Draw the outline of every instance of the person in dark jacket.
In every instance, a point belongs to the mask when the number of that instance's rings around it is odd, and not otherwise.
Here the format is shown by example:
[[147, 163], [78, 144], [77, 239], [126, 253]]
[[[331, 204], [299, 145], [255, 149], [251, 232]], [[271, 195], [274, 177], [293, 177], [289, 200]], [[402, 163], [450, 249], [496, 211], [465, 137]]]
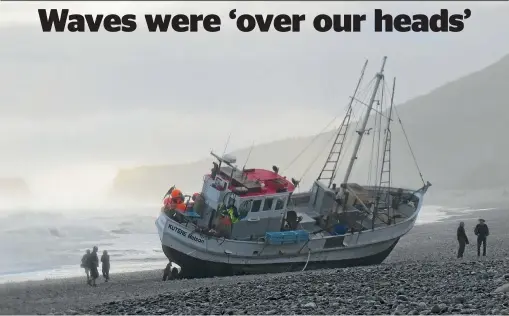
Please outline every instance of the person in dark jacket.
[[87, 278], [87, 284], [90, 284], [90, 276], [89, 274], [90, 270], [88, 264], [88, 262], [90, 254], [91, 253], [89, 249], [87, 249], [81, 260], [81, 268], [84, 268]]
[[175, 267], [173, 266], [172, 262], [169, 262], [164, 270], [163, 275], [163, 281], [177, 279], [179, 274], [179, 270]]
[[110, 259], [109, 255], [106, 250], [104, 250], [102, 256], [101, 255], [102, 271], [103, 277], [105, 278], [105, 282], [108, 282], [109, 280], [110, 261]]
[[468, 237], [467, 237], [464, 226], [464, 222], [460, 222], [459, 226], [457, 230], [457, 239], [459, 244], [458, 255], [457, 253], [457, 258], [463, 258], [463, 256], [465, 249], [465, 245], [470, 243], [469, 242]]
[[98, 250], [98, 246], [94, 246], [93, 249], [92, 253], [90, 254], [88, 263], [90, 271], [91, 281], [91, 285], [95, 287], [96, 285], [96, 280], [99, 276], [98, 270], [99, 262], [98, 256], [97, 254]]
[[480, 251], [481, 245], [482, 243], [483, 249], [483, 256], [486, 256], [486, 247], [487, 236], [489, 236], [489, 229], [487, 225], [486, 224], [484, 219], [479, 219], [479, 224], [476, 225], [474, 232], [477, 237], [477, 255], [480, 256]]

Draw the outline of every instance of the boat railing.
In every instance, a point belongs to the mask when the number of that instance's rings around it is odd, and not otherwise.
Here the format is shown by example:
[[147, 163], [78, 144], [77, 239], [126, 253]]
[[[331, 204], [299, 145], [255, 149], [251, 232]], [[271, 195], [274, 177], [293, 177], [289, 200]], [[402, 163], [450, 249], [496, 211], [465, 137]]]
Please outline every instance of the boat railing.
[[[380, 215], [379, 217], [378, 211], [383, 208], [377, 207], [373, 210], [373, 211], [368, 208], [357, 195], [354, 191], [350, 189], [348, 185], [346, 185], [346, 190], [356, 198], [359, 203], [362, 207], [362, 210], [372, 222], [372, 229], [376, 228], [375, 227], [375, 223], [376, 219], [380, 220], [383, 224], [388, 225], [389, 225], [393, 222], [389, 220], [385, 221]], [[363, 226], [364, 219], [360, 221], [360, 225]], [[386, 205], [387, 208], [390, 208], [390, 205]]]
[[345, 187], [348, 192], [353, 195], [362, 207], [362, 211], [370, 218], [374, 215], [373, 214], [370, 209], [366, 206], [356, 193], [347, 185]]

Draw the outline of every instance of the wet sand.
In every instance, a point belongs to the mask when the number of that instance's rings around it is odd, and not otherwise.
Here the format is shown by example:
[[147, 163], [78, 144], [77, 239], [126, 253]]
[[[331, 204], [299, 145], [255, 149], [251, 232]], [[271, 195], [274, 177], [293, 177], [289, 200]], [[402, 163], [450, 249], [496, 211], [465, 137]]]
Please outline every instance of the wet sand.
[[[199, 303], [208, 305], [206, 310], [194, 310], [185, 304], [185, 298], [195, 295], [203, 295], [203, 291], [217, 290], [219, 295], [227, 302], [233, 288], [249, 288], [267, 285], [268, 290], [272, 284], [282, 284], [287, 280], [293, 283], [298, 280], [314, 279], [321, 282], [329, 277], [329, 273], [344, 273], [339, 270], [327, 270], [298, 273], [246, 276], [192, 280], [184, 280], [161, 282], [162, 270], [148, 271], [119, 274], [114, 274], [114, 262], [112, 262], [111, 282], [105, 284], [100, 277], [97, 287], [90, 287], [85, 282], [85, 277], [14, 283], [0, 285], [0, 314], [35, 314], [62, 313], [69, 314], [89, 312], [94, 313], [140, 313], [144, 314], [214, 312], [257, 313], [265, 313], [267, 310], [254, 308], [247, 310], [229, 308], [222, 303], [213, 308], [206, 302]], [[472, 291], [486, 292], [493, 291], [509, 271], [505, 271], [509, 256], [509, 231], [506, 226], [509, 221], [509, 210], [488, 210], [448, 219], [443, 222], [422, 225], [414, 227], [411, 232], [401, 239], [396, 248], [383, 264], [377, 267], [359, 268], [351, 268], [347, 270], [362, 274], [364, 270], [375, 271], [399, 267], [397, 271], [427, 271], [433, 275], [433, 268], [437, 271], [435, 275], [440, 276], [447, 272], [443, 269], [463, 270], [489, 274], [484, 280], [483, 287]], [[431, 302], [419, 302], [424, 309], [403, 307], [391, 301], [390, 307], [383, 305], [385, 309], [378, 309], [379, 313], [394, 313], [398, 307], [398, 313], [425, 313], [434, 309], [441, 308], [439, 313], [475, 312], [477, 307], [454, 310], [454, 306], [449, 302], [447, 309], [436, 307]], [[473, 229], [479, 216], [487, 220], [491, 233], [488, 240], [488, 255], [480, 264], [475, 252], [475, 239]], [[466, 221], [466, 230], [471, 242], [461, 263], [455, 259], [457, 247], [456, 236], [456, 227], [460, 219]], [[303, 300], [292, 313], [327, 313], [333, 310], [320, 309], [320, 304], [309, 302], [307, 309], [303, 306], [308, 304]], [[356, 304], [360, 308], [355, 309], [350, 301], [351, 310], [341, 309], [346, 313], [372, 313], [362, 308], [363, 304]], [[503, 314], [507, 309], [492, 302], [487, 308]], [[183, 307], [179, 309], [161, 308], [161, 304]], [[310, 292], [309, 287], [303, 287], [300, 294]], [[391, 284], [390, 276], [384, 276], [384, 282]], [[177, 297], [179, 304], [168, 304]], [[443, 282], [447, 281], [450, 287], [451, 280], [442, 277]], [[273, 312], [274, 308], [267, 304], [268, 311]], [[477, 314], [485, 314], [485, 310], [477, 310]], [[394, 278], [402, 279], [401, 275], [394, 274]], [[370, 299], [368, 304], [379, 306]], [[262, 300], [258, 302], [259, 308], [263, 308]], [[413, 279], [409, 273], [403, 277]], [[337, 302], [333, 302], [334, 308], [338, 308]], [[134, 306], [149, 306], [139, 309]], [[276, 313], [286, 313], [277, 309]], [[387, 298], [378, 297], [387, 302]], [[410, 298], [415, 294], [407, 294]]]

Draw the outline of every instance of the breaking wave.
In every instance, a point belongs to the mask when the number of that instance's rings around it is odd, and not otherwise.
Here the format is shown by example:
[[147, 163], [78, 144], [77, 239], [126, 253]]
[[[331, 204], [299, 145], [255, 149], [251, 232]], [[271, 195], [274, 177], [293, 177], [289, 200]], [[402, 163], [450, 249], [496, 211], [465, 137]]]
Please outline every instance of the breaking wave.
[[460, 216], [464, 216], [466, 214], [478, 211], [486, 211], [494, 209], [492, 208], [481, 209], [469, 208], [456, 208], [448, 207], [433, 205], [424, 205], [421, 209], [419, 214], [415, 225], [421, 225], [441, 221], [452, 218]]
[[109, 216], [98, 216], [94, 214], [78, 213], [67, 214], [46, 212], [19, 212], [1, 215], [0, 222], [0, 280], [6, 281], [13, 280], [10, 276], [41, 271], [54, 271], [61, 269], [72, 271], [73, 274], [82, 272], [79, 267], [82, 256], [86, 249], [90, 249], [94, 246], [98, 246], [100, 252], [107, 249], [112, 259], [112, 270], [121, 265], [123, 270], [129, 270], [129, 266], [136, 266], [138, 270], [144, 262], [149, 265], [158, 261], [166, 261], [165, 257], [161, 250], [160, 242], [154, 224], [155, 216], [134, 215], [130, 214]]

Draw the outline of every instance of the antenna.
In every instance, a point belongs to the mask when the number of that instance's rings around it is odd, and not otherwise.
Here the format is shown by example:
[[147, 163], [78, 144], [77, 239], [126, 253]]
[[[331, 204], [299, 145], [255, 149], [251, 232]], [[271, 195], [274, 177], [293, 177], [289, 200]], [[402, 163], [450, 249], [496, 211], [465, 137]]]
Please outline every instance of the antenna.
[[245, 168], [247, 164], [247, 163], [249, 160], [252, 150], [254, 146], [254, 141], [253, 141], [249, 151], [245, 162], [242, 168], [242, 170], [243, 172]]
[[230, 132], [227, 139], [223, 153], [223, 157], [226, 153], [226, 151], [230, 140], [231, 132]]

